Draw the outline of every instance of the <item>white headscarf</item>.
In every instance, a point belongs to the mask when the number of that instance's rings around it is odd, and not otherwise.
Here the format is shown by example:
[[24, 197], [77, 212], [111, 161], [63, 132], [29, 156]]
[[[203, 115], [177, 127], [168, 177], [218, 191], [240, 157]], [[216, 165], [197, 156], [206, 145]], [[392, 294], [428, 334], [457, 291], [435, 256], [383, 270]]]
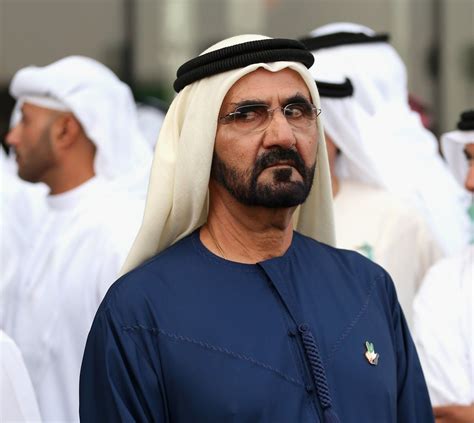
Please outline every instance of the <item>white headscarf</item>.
[[111, 180], [119, 180], [126, 184], [125, 188], [145, 194], [151, 162], [152, 152], [138, 127], [136, 107], [130, 88], [118, 79], [112, 71], [100, 63], [90, 58], [78, 56], [70, 56], [43, 67], [30, 66], [19, 70], [14, 76], [10, 86], [10, 93], [17, 101], [20, 107], [23, 101], [54, 110], [71, 111], [81, 124], [87, 136], [97, 147], [94, 167], [97, 174]]
[[[322, 115], [326, 130], [345, 154], [339, 159], [338, 168], [340, 178], [347, 178], [387, 189], [407, 200], [422, 213], [444, 251], [449, 254], [461, 250], [469, 241], [469, 222], [466, 211], [466, 196], [457, 184], [439, 155], [436, 140], [433, 134], [424, 128], [418, 115], [409, 109], [406, 72], [404, 65], [397, 53], [387, 42], [352, 44], [314, 50], [315, 64], [310, 71], [315, 79], [330, 82], [343, 82], [347, 76], [354, 86], [353, 98], [340, 100], [322, 99]], [[311, 36], [318, 36], [341, 32], [363, 33], [374, 36], [374, 31], [364, 26], [347, 23], [337, 23], [324, 26], [313, 31]]]
[[464, 187], [466, 177], [468, 170], [468, 162], [463, 152], [465, 144], [474, 144], [474, 130], [456, 130], [443, 134], [441, 137], [441, 145], [444, 156], [451, 171], [461, 186]]
[[[314, 81], [306, 67], [300, 63], [283, 61], [272, 63], [258, 63], [205, 78], [191, 84], [181, 90], [172, 103], [165, 118], [156, 147], [150, 180], [146, 207], [142, 226], [124, 266], [121, 272], [127, 272], [187, 235], [206, 222], [208, 210], [208, 186], [217, 126], [217, 118], [223, 99], [231, 87], [243, 76], [259, 68], [263, 68], [273, 72], [288, 68], [292, 69], [299, 73], [307, 85], [313, 102], [319, 108], [319, 97]], [[329, 169], [326, 150], [321, 122], [318, 119], [319, 143], [314, 184], [308, 199], [299, 210], [296, 227], [302, 233], [325, 243], [334, 245], [334, 234], [332, 208], [332, 198]], [[243, 35], [227, 39], [216, 44], [202, 54], [232, 45], [255, 40], [269, 38], [258, 35]]]

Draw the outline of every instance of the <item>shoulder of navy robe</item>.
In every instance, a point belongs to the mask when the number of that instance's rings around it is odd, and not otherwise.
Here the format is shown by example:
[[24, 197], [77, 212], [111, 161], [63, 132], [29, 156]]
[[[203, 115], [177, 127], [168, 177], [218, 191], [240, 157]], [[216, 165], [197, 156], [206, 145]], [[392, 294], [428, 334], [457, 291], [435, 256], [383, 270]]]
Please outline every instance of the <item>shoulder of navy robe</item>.
[[88, 338], [81, 371], [80, 390], [80, 415], [83, 422], [283, 422], [383, 422], [424, 423], [433, 421], [431, 406], [420, 364], [390, 277], [383, 269], [357, 253], [333, 248], [296, 233], [291, 246], [283, 256], [252, 265], [230, 262], [212, 254], [201, 243], [198, 230], [118, 280], [109, 290], [98, 311]]

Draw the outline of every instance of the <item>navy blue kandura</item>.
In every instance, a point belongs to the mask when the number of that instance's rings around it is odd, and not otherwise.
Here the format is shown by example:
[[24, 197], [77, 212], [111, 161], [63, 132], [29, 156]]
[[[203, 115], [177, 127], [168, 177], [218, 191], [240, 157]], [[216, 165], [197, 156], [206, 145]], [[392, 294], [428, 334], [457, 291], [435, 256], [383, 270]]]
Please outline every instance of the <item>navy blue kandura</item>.
[[[231, 262], [215, 256], [203, 246], [196, 231], [118, 280], [109, 290], [97, 313], [88, 339], [81, 371], [80, 390], [80, 414], [82, 422], [165, 422], [186, 423], [201, 422], [336, 423], [424, 423], [433, 422], [430, 402], [417, 354], [400, 308], [392, 281], [383, 269], [356, 253], [329, 247], [295, 232], [291, 246], [283, 256], [252, 265]], [[367, 359], [368, 343], [372, 344], [379, 361]]]

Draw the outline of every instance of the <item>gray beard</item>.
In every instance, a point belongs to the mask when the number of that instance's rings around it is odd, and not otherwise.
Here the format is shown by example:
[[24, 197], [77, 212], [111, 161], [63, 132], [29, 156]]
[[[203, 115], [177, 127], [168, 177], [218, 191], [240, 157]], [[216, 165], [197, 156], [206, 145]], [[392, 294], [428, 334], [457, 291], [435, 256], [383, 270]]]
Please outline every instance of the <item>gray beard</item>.
[[[242, 204], [250, 206], [258, 206], [270, 208], [289, 208], [304, 203], [312, 188], [316, 163], [309, 167], [305, 166], [304, 162], [295, 150], [285, 150], [278, 147], [258, 157], [252, 171], [243, 172], [229, 166], [214, 152], [210, 177], [222, 186], [238, 201]], [[273, 170], [273, 181], [269, 183], [259, 183], [258, 178], [262, 171], [268, 167], [282, 160], [292, 160], [294, 168], [277, 168]], [[303, 181], [291, 181], [291, 176], [297, 170], [300, 174]]]

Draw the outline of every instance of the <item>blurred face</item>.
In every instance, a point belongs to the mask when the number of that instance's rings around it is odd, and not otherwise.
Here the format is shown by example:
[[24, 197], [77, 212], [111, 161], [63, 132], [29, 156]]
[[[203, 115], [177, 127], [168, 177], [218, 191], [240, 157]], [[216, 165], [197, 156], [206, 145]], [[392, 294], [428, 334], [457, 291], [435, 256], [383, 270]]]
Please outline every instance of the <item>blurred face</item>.
[[6, 142], [15, 150], [18, 167], [18, 174], [20, 178], [26, 181], [35, 183], [43, 181], [45, 173], [56, 164], [55, 157], [53, 153], [52, 144], [50, 136], [50, 128], [57, 114], [55, 111], [50, 110], [27, 103], [22, 106], [22, 119], [15, 127], [10, 130], [6, 137]]
[[311, 189], [316, 164], [317, 136], [316, 112], [311, 100], [308, 88], [297, 72], [287, 69], [275, 73], [263, 69], [259, 69], [243, 77], [233, 85], [227, 94], [221, 106], [216, 136], [211, 178], [224, 187], [232, 196], [244, 205], [274, 208], [295, 206], [304, 202]]
[[466, 176], [465, 183], [465, 185], [466, 189], [473, 193], [474, 193], [474, 143], [469, 143], [471, 144], [466, 144], [464, 148], [464, 152], [468, 161], [468, 172]]

